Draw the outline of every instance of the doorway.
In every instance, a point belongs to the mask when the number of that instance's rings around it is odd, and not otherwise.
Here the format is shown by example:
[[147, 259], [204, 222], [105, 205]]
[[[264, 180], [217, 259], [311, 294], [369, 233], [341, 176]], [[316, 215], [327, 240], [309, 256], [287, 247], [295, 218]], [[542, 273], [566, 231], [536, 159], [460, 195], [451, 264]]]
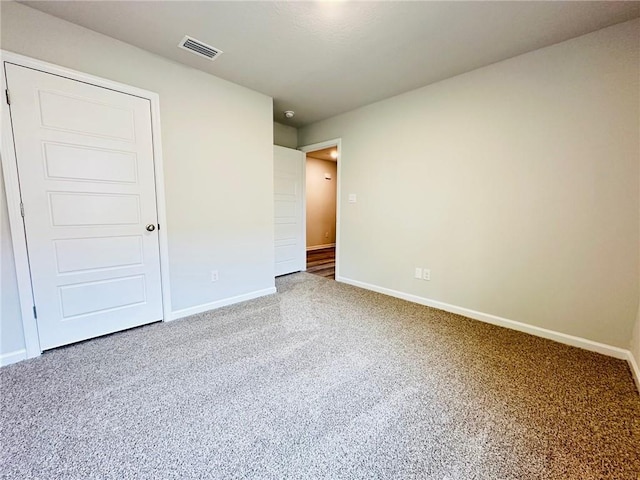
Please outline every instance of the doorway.
[[305, 175], [306, 189], [306, 246], [307, 272], [331, 279], [336, 279], [336, 260], [338, 201], [338, 168], [339, 154], [338, 143], [327, 145], [322, 145], [318, 148], [303, 149], [306, 153], [306, 171]]

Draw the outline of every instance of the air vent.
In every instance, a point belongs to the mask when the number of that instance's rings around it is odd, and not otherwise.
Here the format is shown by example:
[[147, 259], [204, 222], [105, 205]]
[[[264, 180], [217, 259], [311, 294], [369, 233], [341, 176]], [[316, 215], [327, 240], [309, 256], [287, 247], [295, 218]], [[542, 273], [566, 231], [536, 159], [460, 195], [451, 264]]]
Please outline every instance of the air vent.
[[219, 57], [223, 53], [222, 51], [193, 38], [188, 36], [185, 36], [178, 45], [178, 47], [189, 51], [195, 54], [206, 58], [212, 61]]

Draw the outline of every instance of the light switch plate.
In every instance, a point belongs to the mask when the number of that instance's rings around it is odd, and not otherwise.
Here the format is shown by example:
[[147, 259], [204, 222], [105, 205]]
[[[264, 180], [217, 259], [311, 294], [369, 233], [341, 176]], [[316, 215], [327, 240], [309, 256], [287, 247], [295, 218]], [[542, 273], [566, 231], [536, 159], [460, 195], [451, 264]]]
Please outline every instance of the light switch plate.
[[352, 194], [354, 193], [348, 195], [348, 199], [349, 203], [356, 203], [357, 199], [357, 198], [356, 194]]

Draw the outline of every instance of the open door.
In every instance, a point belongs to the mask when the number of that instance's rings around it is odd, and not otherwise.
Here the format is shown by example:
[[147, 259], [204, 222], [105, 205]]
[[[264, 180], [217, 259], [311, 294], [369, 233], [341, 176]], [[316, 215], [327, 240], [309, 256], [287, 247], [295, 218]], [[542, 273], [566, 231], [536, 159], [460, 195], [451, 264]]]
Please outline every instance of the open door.
[[274, 200], [275, 264], [275, 276], [306, 270], [306, 251], [304, 213], [304, 187], [305, 181], [304, 172], [305, 154], [300, 151], [274, 145]]

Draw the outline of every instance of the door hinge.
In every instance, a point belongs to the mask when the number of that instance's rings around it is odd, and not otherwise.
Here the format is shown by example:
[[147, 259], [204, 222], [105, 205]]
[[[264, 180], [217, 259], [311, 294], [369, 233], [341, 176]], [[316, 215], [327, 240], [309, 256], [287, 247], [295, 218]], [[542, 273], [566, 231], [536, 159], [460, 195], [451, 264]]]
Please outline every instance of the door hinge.
[[37, 319], [37, 314], [36, 307], [34, 304], [33, 309], [33, 314], [35, 319]]
[[157, 225], [158, 231], [160, 230], [160, 224]]
[[20, 204], [20, 209], [21, 215], [24, 219], [25, 214], [24, 213], [24, 207], [22, 201]]
[[6, 103], [9, 105], [11, 105], [9, 89], [5, 89]]

